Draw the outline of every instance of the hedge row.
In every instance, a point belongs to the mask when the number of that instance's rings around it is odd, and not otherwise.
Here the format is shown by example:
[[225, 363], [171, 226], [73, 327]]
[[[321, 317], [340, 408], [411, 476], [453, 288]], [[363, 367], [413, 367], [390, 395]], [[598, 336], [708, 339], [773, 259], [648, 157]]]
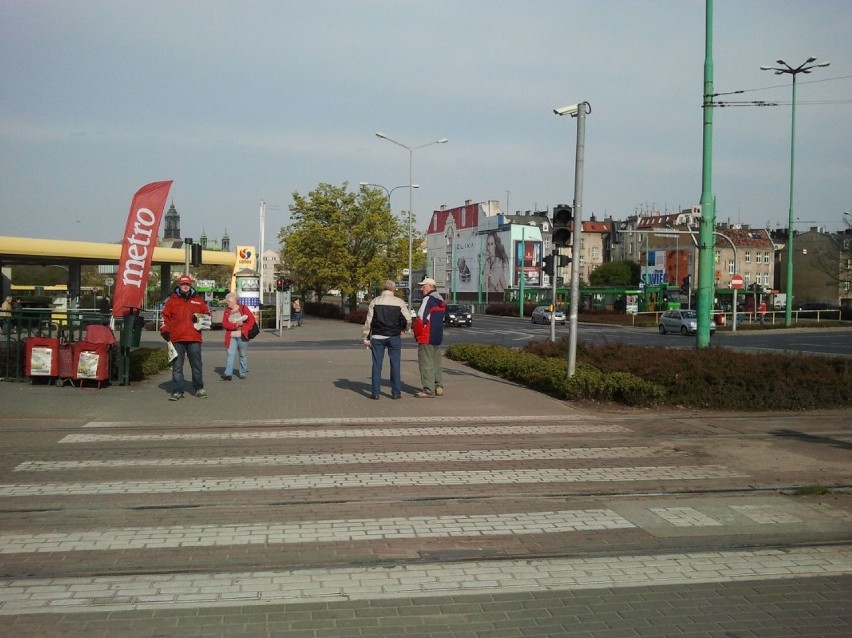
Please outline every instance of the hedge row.
[[577, 364], [574, 376], [568, 378], [566, 362], [562, 359], [543, 357], [501, 346], [466, 343], [459, 343], [448, 346], [444, 355], [456, 361], [462, 362], [478, 370], [521, 384], [559, 399], [576, 400], [610, 401], [632, 406], [650, 406], [660, 403], [666, 394], [662, 387], [626, 372], [614, 372], [606, 374], [596, 367], [582, 363]]

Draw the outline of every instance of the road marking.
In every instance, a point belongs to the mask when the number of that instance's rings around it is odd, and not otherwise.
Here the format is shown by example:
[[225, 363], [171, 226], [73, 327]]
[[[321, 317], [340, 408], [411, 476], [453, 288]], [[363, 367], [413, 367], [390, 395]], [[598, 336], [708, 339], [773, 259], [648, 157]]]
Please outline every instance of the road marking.
[[695, 508], [689, 507], [669, 507], [665, 508], [649, 508], [650, 511], [676, 527], [692, 527], [721, 526], [722, 523], [704, 514]]
[[533, 469], [426, 472], [305, 474], [250, 477], [209, 477], [169, 480], [11, 484], [0, 485], [0, 497], [32, 497], [54, 495], [70, 496], [92, 494], [145, 494], [183, 492], [221, 492], [267, 490], [339, 489], [364, 487], [453, 486], [595, 482], [693, 480], [747, 477], [721, 465], [693, 466], [609, 467], [577, 469]]
[[531, 449], [477, 450], [446, 450], [418, 452], [406, 451], [361, 453], [281, 455], [269, 455], [215, 458], [172, 458], [91, 460], [75, 461], [29, 461], [20, 463], [13, 471], [55, 471], [59, 470], [138, 467], [159, 467], [261, 465], [292, 466], [356, 464], [375, 464], [401, 462], [414, 463], [490, 462], [544, 460], [634, 458], [684, 454], [661, 448], [637, 447]]
[[237, 607], [249, 605], [288, 604], [422, 597], [456, 597], [460, 595], [603, 589], [657, 585], [679, 585], [852, 575], [852, 546], [818, 546], [781, 549], [603, 556], [591, 557], [415, 564], [407, 565], [210, 573], [187, 573], [119, 576], [7, 579], [0, 581], [0, 615], [49, 614], [78, 612], [101, 613], [145, 609], [153, 610], [207, 607]]
[[732, 509], [744, 515], [759, 524], [796, 523], [803, 523], [801, 519], [789, 513], [778, 507], [771, 505], [732, 505]]
[[[484, 416], [428, 416], [370, 417], [312, 418], [269, 419], [259, 420], [220, 420], [212, 419], [204, 422], [205, 425], [219, 426], [224, 425], [246, 427], [316, 425], [345, 425], [406, 424], [435, 423], [515, 423], [532, 422], [536, 423], [561, 422], [575, 420], [594, 421], [595, 417], [574, 411], [564, 415], [524, 415], [514, 416], [506, 415]], [[83, 428], [94, 428], [151, 427], [162, 427], [162, 422], [120, 421], [93, 421], [85, 424]]]
[[0, 534], [0, 554], [71, 552], [247, 545], [265, 545], [330, 542], [368, 541], [384, 539], [502, 536], [636, 528], [634, 524], [609, 509], [528, 512], [461, 516], [453, 515], [341, 520], [334, 519], [283, 523], [263, 523], [220, 525], [203, 524], [171, 526], [92, 529], [84, 532], [15, 534]]
[[63, 437], [59, 443], [82, 443], [128, 441], [214, 440], [297, 439], [403, 437], [432, 436], [445, 437], [456, 436], [559, 434], [623, 433], [632, 431], [622, 426], [611, 424], [589, 424], [585, 425], [526, 426], [432, 427], [398, 428], [361, 428], [329, 430], [290, 430], [218, 432], [196, 432], [149, 434], [74, 434]]

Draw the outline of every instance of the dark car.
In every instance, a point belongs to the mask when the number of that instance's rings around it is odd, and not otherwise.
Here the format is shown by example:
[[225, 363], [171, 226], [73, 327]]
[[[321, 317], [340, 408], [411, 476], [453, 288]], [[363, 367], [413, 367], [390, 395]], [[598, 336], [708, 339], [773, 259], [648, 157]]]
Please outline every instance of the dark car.
[[469, 308], [465, 306], [456, 304], [448, 304], [446, 310], [444, 320], [445, 325], [452, 326], [472, 326], [472, 315]]

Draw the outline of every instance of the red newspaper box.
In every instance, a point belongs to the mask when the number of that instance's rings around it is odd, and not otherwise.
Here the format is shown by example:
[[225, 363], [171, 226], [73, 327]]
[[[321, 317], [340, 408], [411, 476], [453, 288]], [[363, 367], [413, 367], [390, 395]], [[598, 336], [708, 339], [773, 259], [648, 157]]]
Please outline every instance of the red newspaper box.
[[59, 338], [43, 337], [31, 337], [26, 340], [25, 349], [25, 375], [32, 377], [54, 377], [58, 375]]
[[79, 381], [82, 388], [85, 381], [96, 382], [98, 387], [105, 381], [109, 380], [109, 346], [104, 343], [96, 343], [85, 341], [73, 343], [74, 353], [74, 380]]

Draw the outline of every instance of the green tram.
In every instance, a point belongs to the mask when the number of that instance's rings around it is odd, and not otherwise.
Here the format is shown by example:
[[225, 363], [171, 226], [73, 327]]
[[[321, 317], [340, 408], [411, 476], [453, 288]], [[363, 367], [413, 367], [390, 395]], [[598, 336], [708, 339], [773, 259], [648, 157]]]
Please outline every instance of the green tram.
[[[689, 303], [678, 287], [673, 285], [657, 284], [642, 288], [638, 286], [612, 286], [596, 287], [586, 286], [580, 288], [580, 311], [609, 311], [621, 313], [630, 313], [662, 311], [670, 309], [678, 309]], [[528, 287], [524, 291], [524, 303], [536, 305], [552, 303], [552, 288]], [[570, 288], [561, 287], [556, 289], [556, 307], [566, 308], [570, 307]], [[508, 289], [503, 301], [511, 303], [518, 303], [519, 289]]]

